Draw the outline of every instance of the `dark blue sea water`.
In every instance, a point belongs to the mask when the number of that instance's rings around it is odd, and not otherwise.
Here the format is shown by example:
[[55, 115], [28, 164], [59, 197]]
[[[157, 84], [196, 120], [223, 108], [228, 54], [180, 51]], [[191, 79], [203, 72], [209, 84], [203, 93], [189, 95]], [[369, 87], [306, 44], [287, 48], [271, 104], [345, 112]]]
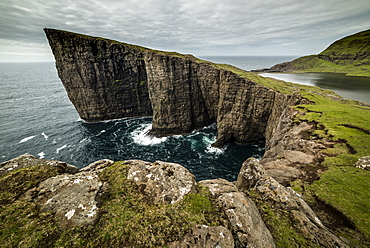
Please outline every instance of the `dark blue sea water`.
[[[29, 153], [37, 157], [64, 161], [77, 166], [81, 168], [99, 159], [106, 158], [114, 160], [140, 159], [148, 161], [154, 161], [159, 160], [179, 163], [186, 167], [200, 180], [214, 178], [224, 178], [228, 180], [235, 180], [243, 161], [249, 157], [261, 157], [264, 151], [263, 144], [256, 144], [249, 146], [228, 145], [222, 149], [211, 148], [211, 144], [216, 140], [216, 126], [212, 125], [185, 135], [151, 139], [144, 134], [150, 129], [151, 118], [130, 118], [97, 123], [87, 123], [81, 120], [73, 106], [70, 102], [57, 74], [54, 63], [0, 63], [0, 163], [25, 153]], [[269, 67], [275, 64], [293, 59], [293, 57], [252, 57], [203, 57], [203, 59], [211, 60], [215, 62], [228, 63], [248, 70]]]

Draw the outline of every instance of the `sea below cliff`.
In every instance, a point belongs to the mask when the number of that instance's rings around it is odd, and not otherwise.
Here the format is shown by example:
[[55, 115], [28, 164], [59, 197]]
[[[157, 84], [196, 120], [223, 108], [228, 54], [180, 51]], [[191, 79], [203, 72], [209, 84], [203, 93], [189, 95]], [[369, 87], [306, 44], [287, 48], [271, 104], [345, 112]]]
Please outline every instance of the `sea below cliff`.
[[[151, 161], [159, 160], [179, 163], [188, 168], [199, 180], [215, 178], [223, 178], [231, 181], [235, 180], [243, 161], [250, 157], [261, 157], [264, 151], [262, 143], [246, 146], [229, 145], [221, 149], [212, 148], [211, 144], [215, 141], [217, 132], [215, 124], [189, 134], [158, 139], [151, 139], [145, 135], [150, 128], [152, 118], [130, 118], [97, 123], [87, 123], [78, 118], [78, 114], [69, 100], [56, 72], [55, 65], [51, 63], [0, 63], [0, 138], [0, 163], [25, 153], [29, 153], [41, 158], [61, 160], [81, 168], [94, 161], [104, 158], [115, 160], [140, 159]], [[246, 70], [250, 70], [269, 67], [275, 64], [294, 59], [294, 57], [224, 57], [201, 57], [201, 59], [209, 60], [214, 62], [231, 64]]]

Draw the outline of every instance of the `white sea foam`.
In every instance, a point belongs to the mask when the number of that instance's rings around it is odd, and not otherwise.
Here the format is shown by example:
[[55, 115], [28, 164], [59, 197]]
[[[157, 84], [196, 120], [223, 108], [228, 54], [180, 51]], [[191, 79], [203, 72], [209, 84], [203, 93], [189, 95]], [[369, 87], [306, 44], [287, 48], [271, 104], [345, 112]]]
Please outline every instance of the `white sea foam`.
[[167, 137], [165, 137], [159, 138], [148, 135], [148, 132], [151, 130], [152, 126], [151, 124], [142, 124], [141, 127], [137, 128], [136, 130], [132, 132], [131, 136], [134, 142], [137, 144], [145, 146], [151, 145], [155, 145], [163, 142], [167, 140]]
[[56, 149], [56, 153], [60, 153], [59, 152], [67, 147], [67, 145], [63, 145], [63, 146]]
[[39, 158], [41, 159], [45, 158], [45, 153], [43, 152], [39, 152], [41, 153], [38, 153]]
[[78, 143], [82, 143], [87, 141], [88, 142], [92, 141], [88, 138], [85, 138], [83, 139]]
[[46, 132], [42, 132], [41, 136], [42, 134], [46, 141], [48, 138], [48, 136], [44, 133]]
[[210, 146], [207, 146], [205, 152], [209, 154], [214, 154], [219, 155], [223, 153], [224, 153], [225, 149], [226, 148], [218, 148]]
[[23, 143], [36, 137], [36, 135], [32, 136], [30, 136], [22, 139], [19, 143]]
[[106, 130], [103, 130], [98, 134], [95, 136], [100, 136], [102, 134], [106, 132]]

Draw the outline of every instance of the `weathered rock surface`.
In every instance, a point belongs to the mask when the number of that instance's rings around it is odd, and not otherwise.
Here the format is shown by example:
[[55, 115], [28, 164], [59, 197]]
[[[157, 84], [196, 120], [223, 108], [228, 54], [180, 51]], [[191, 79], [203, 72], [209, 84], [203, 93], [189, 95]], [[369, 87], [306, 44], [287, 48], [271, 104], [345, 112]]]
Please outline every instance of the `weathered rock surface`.
[[355, 167], [366, 170], [370, 170], [370, 156], [366, 156], [361, 158], [354, 164]]
[[201, 61], [190, 55], [154, 51], [149, 49], [100, 38], [87, 36], [53, 29], [44, 29], [54, 55], [59, 76], [67, 91], [70, 99], [75, 106], [82, 119], [89, 121], [98, 121], [116, 118], [153, 115], [152, 135], [160, 136], [186, 133], [217, 121], [218, 136], [215, 146], [222, 146], [230, 142], [245, 144], [268, 138], [274, 133], [274, 129], [283, 110], [287, 107], [301, 103], [304, 99], [298, 94], [284, 94], [249, 80], [230, 71], [218, 68], [209, 63]]
[[236, 243], [237, 247], [275, 247], [275, 243], [271, 234], [264, 223], [255, 204], [251, 199], [247, 197], [241, 192], [231, 183], [221, 179], [214, 180], [208, 180], [199, 182], [210, 189], [211, 193], [215, 195], [218, 202], [222, 207], [229, 221], [233, 233], [237, 238]]
[[178, 164], [158, 161], [151, 163], [138, 160], [133, 160], [124, 162], [131, 167], [128, 172], [128, 179], [134, 180], [136, 184], [145, 186], [144, 191], [154, 203], [173, 204], [179, 201], [187, 194], [196, 192], [195, 188], [196, 184], [195, 177], [184, 167]]
[[97, 173], [85, 172], [81, 172], [74, 175], [63, 174], [49, 179], [41, 183], [36, 189], [32, 189], [32, 194], [35, 198], [33, 200], [39, 207], [41, 212], [53, 212], [60, 221], [60, 225], [64, 228], [69, 228], [84, 225], [95, 224], [98, 220], [101, 214], [97, 205], [98, 205], [99, 194], [102, 194], [103, 184], [99, 179]]
[[[291, 214], [289, 217], [301, 233], [312, 242], [324, 247], [348, 247], [345, 243], [329, 231], [322, 223], [314, 212], [302, 198], [293, 189], [284, 187], [273, 178], [267, 175], [262, 166], [257, 160], [249, 159], [243, 166], [238, 178], [237, 185], [241, 186], [242, 191], [247, 192], [253, 188], [259, 196], [261, 201], [266, 202], [274, 209], [278, 211], [286, 211]], [[251, 182], [247, 185], [249, 178], [251, 178]]]
[[107, 159], [103, 159], [92, 163], [89, 165], [85, 167], [80, 169], [80, 172], [100, 172], [106, 168], [114, 164], [114, 161]]
[[238, 175], [238, 177], [236, 183], [236, 187], [241, 190], [249, 190], [249, 189], [254, 187], [257, 182], [262, 178], [266, 176], [267, 176], [265, 169], [261, 166], [257, 158], [248, 158], [243, 164]]
[[262, 198], [262, 200], [268, 202], [279, 209], [283, 209], [288, 210], [291, 214], [291, 216], [295, 221], [300, 231], [313, 242], [323, 247], [348, 247], [345, 243], [329, 231], [322, 223], [313, 211], [301, 197], [291, 189], [283, 186], [271, 177], [265, 177], [258, 181], [255, 187], [256, 191]]
[[[266, 140], [265, 147], [265, 154], [260, 162], [266, 170], [268, 175], [274, 177], [279, 183], [286, 184], [298, 178], [301, 178], [307, 181], [311, 181], [315, 180], [317, 175], [321, 173], [320, 163], [324, 160], [324, 155], [320, 151], [334, 144], [334, 142], [322, 140], [320, 143], [314, 141], [307, 138], [309, 132], [315, 130], [315, 123], [308, 123], [304, 121], [298, 123], [294, 122], [294, 117], [299, 113], [291, 108], [286, 108], [281, 115], [270, 138]], [[305, 165], [312, 165], [308, 167]]]
[[179, 241], [174, 242], [169, 245], [170, 248], [190, 248], [188, 247], [197, 248], [220, 248], [218, 247], [227, 248], [235, 248], [234, 239], [231, 232], [226, 228], [222, 226], [210, 226], [198, 225], [193, 227], [190, 233], [187, 234]]

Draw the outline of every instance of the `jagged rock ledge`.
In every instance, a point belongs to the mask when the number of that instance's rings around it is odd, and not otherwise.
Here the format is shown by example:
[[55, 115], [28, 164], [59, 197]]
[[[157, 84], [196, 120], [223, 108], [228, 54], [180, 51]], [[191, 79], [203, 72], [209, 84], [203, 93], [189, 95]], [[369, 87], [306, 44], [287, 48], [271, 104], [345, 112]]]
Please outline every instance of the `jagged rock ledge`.
[[136, 160], [116, 162], [107, 159], [98, 161], [80, 170], [62, 162], [40, 159], [26, 154], [0, 165], [4, 173], [0, 178], [1, 228], [2, 245], [9, 247], [20, 246], [25, 247], [41, 245], [45, 247], [64, 246], [84, 247], [88, 246], [101, 247], [151, 247], [156, 246], [181, 247], [272, 247], [281, 246], [280, 236], [288, 234], [280, 232], [270, 222], [266, 223], [271, 217], [278, 218], [289, 234], [290, 245], [304, 247], [348, 247], [344, 241], [337, 237], [325, 227], [313, 211], [298, 194], [280, 184], [266, 173], [258, 160], [250, 158], [243, 165], [236, 183], [232, 183], [223, 179], [205, 180], [197, 183], [193, 175], [185, 168], [178, 164], [158, 161], [153, 163]]

